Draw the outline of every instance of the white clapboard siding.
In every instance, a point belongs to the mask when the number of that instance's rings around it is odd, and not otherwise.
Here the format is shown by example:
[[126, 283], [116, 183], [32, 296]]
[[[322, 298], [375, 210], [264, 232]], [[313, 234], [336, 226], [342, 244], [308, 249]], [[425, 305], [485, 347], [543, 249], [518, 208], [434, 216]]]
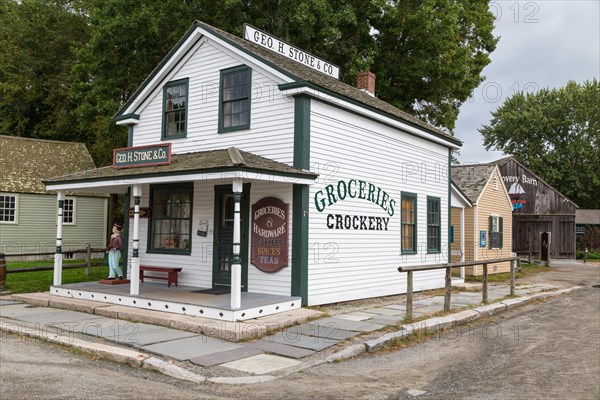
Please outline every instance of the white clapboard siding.
[[[194, 186], [192, 234], [192, 250], [191, 255], [178, 255], [147, 253], [148, 227], [148, 219], [140, 219], [140, 257], [142, 265], [163, 266], [176, 266], [184, 268], [179, 274], [179, 285], [207, 288], [212, 286], [214, 210], [214, 187], [212, 183], [206, 182], [195, 182]], [[265, 273], [259, 270], [249, 262], [248, 269], [248, 291], [259, 293], [290, 295], [291, 291], [291, 246], [289, 256], [290, 261], [287, 267], [275, 273]], [[276, 197], [289, 204], [289, 240], [291, 245], [292, 237], [292, 184], [275, 184], [268, 182], [252, 182], [250, 192], [250, 206], [264, 197]], [[206, 238], [195, 235], [201, 220], [209, 220], [209, 232]], [[149, 186], [145, 185], [142, 189], [141, 207], [149, 207]], [[129, 254], [130, 258], [132, 254], [132, 235], [130, 233]], [[249, 254], [251, 250], [251, 226], [249, 226]], [[133, 229], [133, 220], [130, 220], [130, 229]]]
[[[282, 96], [277, 88], [279, 82], [255, 66], [252, 70], [251, 125], [249, 129], [218, 134], [219, 86], [220, 70], [244, 64], [244, 60], [222, 49], [217, 43], [206, 40], [182, 66], [169, 77], [168, 81], [189, 78], [189, 89], [187, 131], [187, 138], [170, 140], [173, 154], [223, 149], [231, 146], [278, 161], [291, 164], [293, 160], [294, 101]], [[139, 123], [134, 129], [133, 146], [151, 145], [161, 142], [162, 111], [163, 103], [163, 89], [162, 85], [152, 93], [147, 105], [140, 113]]]
[[[311, 101], [311, 170], [320, 174], [317, 183], [310, 188], [309, 271], [308, 298], [311, 305], [402, 293], [406, 291], [406, 276], [396, 271], [400, 265], [418, 265], [445, 262], [447, 250], [448, 196], [448, 148], [410, 135], [317, 101]], [[337, 185], [338, 180], [362, 179], [383, 189], [396, 201], [394, 215], [390, 217], [383, 209], [367, 200], [349, 198], [327, 207], [323, 212], [318, 212], [313, 202], [315, 194], [329, 184]], [[400, 248], [401, 191], [417, 193], [417, 239], [420, 247], [416, 255], [402, 255]], [[390, 218], [387, 231], [368, 231], [327, 229], [327, 214], [361, 215]], [[440, 197], [441, 217], [441, 254], [426, 254], [426, 216], [427, 196]], [[414, 290], [438, 288], [444, 285], [444, 270], [415, 273]]]
[[[250, 207], [264, 197], [275, 197], [289, 204], [288, 222], [289, 256], [288, 266], [274, 273], [266, 273], [261, 271], [250, 263], [248, 267], [248, 292], [283, 295], [289, 296], [291, 292], [292, 249], [292, 211], [293, 207], [292, 194], [293, 185], [289, 184], [278, 184], [263, 182], [253, 182], [251, 188]], [[249, 237], [250, 241], [249, 248], [249, 262], [251, 256], [252, 227], [250, 223], [249, 228]]]
[[[212, 184], [195, 181], [194, 186], [192, 221], [192, 251], [190, 255], [180, 255], [147, 253], [148, 227], [148, 219], [140, 219], [139, 252], [141, 265], [164, 266], [175, 266], [184, 268], [179, 274], [179, 285], [207, 288], [212, 287], [213, 236], [212, 231], [214, 224], [214, 188]], [[200, 220], [209, 220], [209, 233], [207, 237], [202, 237], [195, 235]], [[142, 189], [141, 207], [149, 207], [149, 185], [144, 185]], [[129, 234], [129, 254], [131, 258], [132, 244], [132, 234]], [[130, 229], [133, 229], [133, 219], [130, 219]]]

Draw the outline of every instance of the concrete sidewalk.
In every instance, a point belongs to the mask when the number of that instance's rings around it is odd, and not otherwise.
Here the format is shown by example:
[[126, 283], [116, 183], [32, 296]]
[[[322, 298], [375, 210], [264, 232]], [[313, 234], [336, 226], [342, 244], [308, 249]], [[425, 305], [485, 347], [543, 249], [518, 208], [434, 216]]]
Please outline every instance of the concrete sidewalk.
[[196, 382], [210, 381], [222, 383], [249, 383], [268, 380], [314, 365], [349, 358], [366, 351], [375, 351], [397, 339], [422, 329], [438, 330], [469, 322], [541, 298], [558, 295], [574, 288], [559, 290], [558, 286], [538, 284], [517, 287], [517, 298], [507, 298], [510, 288], [506, 285], [489, 286], [488, 297], [491, 304], [481, 305], [481, 292], [462, 292], [452, 295], [452, 307], [455, 313], [427, 319], [443, 311], [443, 296], [421, 296], [414, 302], [413, 317], [421, 321], [404, 324], [405, 304], [401, 301], [386, 305], [323, 318], [324, 314], [315, 310], [303, 309], [240, 323], [227, 323], [192, 317], [142, 310], [72, 299], [67, 304], [58, 302], [48, 294], [13, 295], [10, 300], [0, 298], [0, 330], [40, 338], [70, 346], [117, 361], [160, 371], [171, 376]]

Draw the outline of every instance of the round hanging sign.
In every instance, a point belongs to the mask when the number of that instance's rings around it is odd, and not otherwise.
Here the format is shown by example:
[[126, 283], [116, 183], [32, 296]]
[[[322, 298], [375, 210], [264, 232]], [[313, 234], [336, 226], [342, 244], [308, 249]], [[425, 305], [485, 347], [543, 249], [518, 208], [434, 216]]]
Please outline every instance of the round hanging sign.
[[263, 272], [276, 272], [288, 265], [289, 234], [288, 231], [288, 213], [289, 205], [278, 199], [273, 197], [268, 197], [260, 200], [252, 206], [252, 218], [251, 263]]

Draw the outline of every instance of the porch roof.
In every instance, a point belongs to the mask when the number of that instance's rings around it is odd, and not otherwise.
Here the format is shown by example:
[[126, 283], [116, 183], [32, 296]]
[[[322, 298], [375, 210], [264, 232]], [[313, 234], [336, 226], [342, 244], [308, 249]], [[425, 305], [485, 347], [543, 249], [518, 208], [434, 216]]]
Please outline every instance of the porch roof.
[[308, 181], [314, 181], [319, 175], [312, 172], [304, 170], [232, 147], [225, 149], [172, 155], [172, 164], [164, 165], [117, 169], [112, 166], [103, 167], [51, 178], [43, 181], [47, 188], [55, 190], [64, 189], [65, 185], [69, 186], [78, 184], [101, 183], [108, 183], [112, 186], [119, 185], [128, 185], [134, 183], [141, 183], [152, 178], [182, 176], [191, 180], [199, 179], [193, 175], [201, 174], [203, 179], [210, 179], [207, 174], [215, 174], [211, 179], [226, 178], [241, 178], [234, 173], [246, 172], [258, 174], [247, 179], [264, 180], [269, 180], [273, 177], [291, 178], [289, 183], [297, 183], [297, 180]]

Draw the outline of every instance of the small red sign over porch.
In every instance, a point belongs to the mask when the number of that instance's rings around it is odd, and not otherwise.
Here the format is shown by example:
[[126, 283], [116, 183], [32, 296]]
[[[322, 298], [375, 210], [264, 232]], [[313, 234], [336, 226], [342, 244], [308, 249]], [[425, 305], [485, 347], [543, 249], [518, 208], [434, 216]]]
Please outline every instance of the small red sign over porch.
[[114, 149], [113, 152], [113, 168], [119, 169], [124, 168], [145, 167], [149, 166], [166, 165], [171, 164], [171, 143], [164, 143], [162, 144]]
[[276, 272], [288, 265], [289, 244], [288, 219], [288, 213], [289, 205], [278, 199], [273, 197], [268, 197], [260, 200], [252, 206], [252, 218], [251, 263], [263, 272]]

